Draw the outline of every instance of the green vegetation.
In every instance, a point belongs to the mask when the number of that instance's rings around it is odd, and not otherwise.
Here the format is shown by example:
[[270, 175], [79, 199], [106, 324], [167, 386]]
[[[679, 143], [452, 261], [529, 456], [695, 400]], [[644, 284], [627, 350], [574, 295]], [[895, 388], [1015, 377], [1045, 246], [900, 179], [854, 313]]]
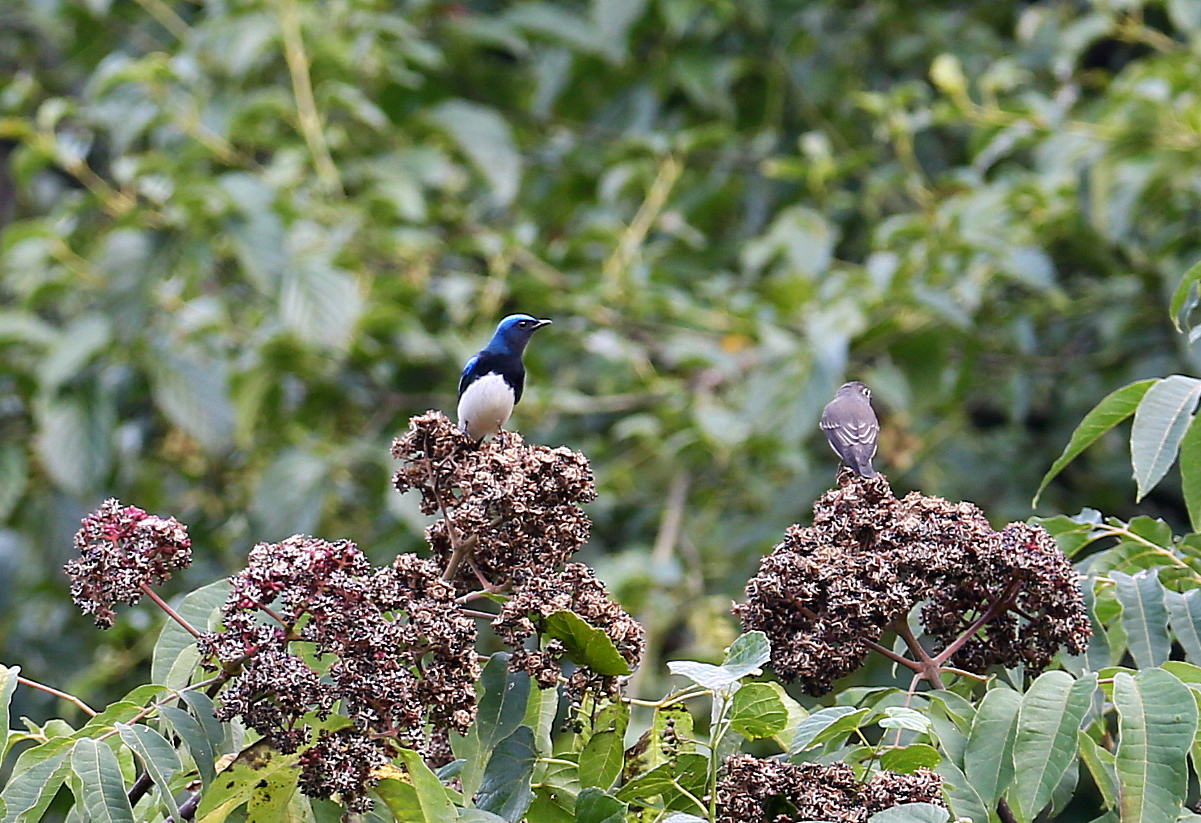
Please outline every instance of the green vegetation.
[[[111, 632], [99, 633], [70, 604], [63, 570], [79, 520], [110, 496], [189, 525], [195, 562], [164, 587], [167, 600], [243, 569], [251, 546], [301, 533], [355, 541], [378, 567], [403, 552], [429, 553], [417, 497], [392, 490], [389, 445], [425, 409], [452, 410], [459, 369], [509, 310], [555, 319], [529, 349], [527, 391], [510, 424], [531, 444], [564, 445], [587, 456], [597, 477], [591, 539], [579, 555], [647, 631], [648, 647], [626, 696], [657, 704], [672, 685], [664, 661], [685, 657], [718, 663], [739, 632], [728, 612], [762, 557], [834, 482], [835, 463], [816, 422], [844, 378], [868, 383], [883, 427], [877, 465], [896, 489], [976, 502], [994, 524], [1038, 514], [1080, 572], [1096, 636], [1086, 657], [1062, 659], [1038, 680], [1010, 672], [990, 692], [963, 677], [958, 696], [910, 700], [932, 727], [892, 726], [905, 691], [857, 693], [840, 680], [836, 703], [857, 713], [799, 747], [771, 722], [779, 710], [764, 691], [718, 693], [717, 730], [778, 743], [799, 761], [831, 755], [863, 728], [859, 768], [901, 756], [880, 749], [886, 729], [903, 728], [914, 762], [965, 769], [979, 804], [992, 806], [1030, 759], [974, 761], [972, 737], [1010, 728], [1017, 751], [1051, 751], [1033, 793], [1008, 804], [1024, 823], [1045, 794], [1070, 817], [1122, 808], [1123, 820], [1175, 820], [1190, 741], [1154, 737], [1201, 664], [1193, 596], [1200, 581], [1201, 471], [1196, 310], [1200, 274], [1201, 12], [1188, 0], [1068, 3], [617, 0], [448, 3], [370, 0], [16, 0], [0, 4], [0, 578], [0, 661], [107, 710], [95, 736], [49, 694], [17, 688], [12, 706], [73, 746], [29, 749], [24, 764], [46, 778], [59, 772], [83, 807], [106, 809], [114, 779], [133, 780], [133, 756], [175, 766], [143, 722], [113, 731], [162, 697], [147, 685], [155, 643], [190, 644], [181, 629], [158, 635], [157, 611], [123, 607]], [[234, 747], [198, 712], [163, 703], [163, 722], [194, 744], [165, 786]], [[623, 779], [585, 788], [562, 818], [538, 795], [546, 819], [608, 820], [637, 794]], [[388, 808], [445, 808], [426, 775], [379, 792]], [[684, 772], [643, 771], [647, 791], [716, 775], [715, 762], [685, 759]], [[891, 690], [889, 670], [874, 665], [847, 682]], [[578, 754], [594, 738], [621, 743], [617, 727], [577, 730]], [[596, 629], [561, 619], [563, 637], [593, 637]], [[551, 710], [530, 701], [535, 737]], [[203, 624], [219, 600], [208, 598], [189, 617]], [[1079, 685], [1095, 674], [1100, 682], [1087, 708]], [[588, 754], [609, 769], [613, 754], [594, 743]], [[1086, 709], [1078, 740], [1063, 730]], [[779, 696], [790, 724], [804, 711]], [[111, 732], [107, 747], [73, 743]]]

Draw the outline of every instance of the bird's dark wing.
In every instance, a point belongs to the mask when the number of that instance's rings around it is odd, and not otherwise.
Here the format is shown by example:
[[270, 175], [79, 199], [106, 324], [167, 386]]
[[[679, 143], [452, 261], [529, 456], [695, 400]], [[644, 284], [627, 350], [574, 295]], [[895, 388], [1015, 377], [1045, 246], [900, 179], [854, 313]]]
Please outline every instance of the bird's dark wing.
[[497, 354], [486, 349], [479, 352], [468, 361], [464, 369], [459, 383], [458, 396], [462, 397], [464, 391], [474, 382], [482, 376], [492, 373], [500, 374], [514, 391], [514, 402], [520, 400], [522, 394], [525, 372], [520, 356]]
[[468, 360], [462, 372], [458, 388], [458, 396], [460, 399], [467, 387], [486, 372], [479, 368], [481, 356], [481, 354], [477, 354]]

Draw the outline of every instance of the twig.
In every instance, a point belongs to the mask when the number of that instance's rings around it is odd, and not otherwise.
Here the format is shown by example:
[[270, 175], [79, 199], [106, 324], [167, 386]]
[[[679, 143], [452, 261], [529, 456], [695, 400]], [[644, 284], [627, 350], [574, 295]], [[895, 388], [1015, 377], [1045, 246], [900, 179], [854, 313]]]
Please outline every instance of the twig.
[[344, 194], [337, 169], [333, 161], [324, 135], [323, 126], [315, 101], [310, 73], [310, 64], [305, 49], [295, 0], [277, 0], [285, 48], [285, 57], [289, 69], [300, 129], [308, 147], [321, 182], [332, 193], [340, 196]]
[[477, 619], [492, 621], [496, 619], [499, 615], [495, 613], [491, 613], [483, 611], [469, 609], [463, 608], [458, 609], [463, 615]]
[[602, 265], [602, 275], [607, 293], [614, 295], [622, 293], [628, 285], [628, 271], [652, 226], [662, 211], [673, 188], [684, 168], [683, 163], [670, 154], [661, 161], [656, 178], [651, 184], [643, 201], [632, 220], [622, 235], [617, 246]]
[[17, 679], [18, 683], [37, 689], [70, 702], [92, 717], [97, 716], [97, 712], [80, 699], [72, 695], [54, 688], [18, 675]]
[[194, 627], [161, 598], [153, 590], [146, 582], [140, 584], [141, 591], [165, 612], [168, 616], [174, 620], [185, 630], [195, 638], [199, 639], [202, 633]]
[[1019, 578], [1010, 582], [1000, 597], [992, 601], [987, 609], [961, 635], [934, 658], [933, 662], [940, 667], [987, 623], [994, 619], [1008, 609], [1020, 588], [1021, 582]]
[[910, 628], [906, 617], [902, 616], [894, 622], [892, 628], [906, 643], [910, 649], [918, 659], [915, 671], [920, 671], [925, 679], [936, 689], [943, 689], [944, 685], [940, 675], [939, 664], [927, 653]]
[[873, 641], [868, 640], [864, 640], [865, 646], [895, 662], [908, 668], [913, 671], [920, 673], [923, 669], [922, 665], [905, 657], [882, 645]]

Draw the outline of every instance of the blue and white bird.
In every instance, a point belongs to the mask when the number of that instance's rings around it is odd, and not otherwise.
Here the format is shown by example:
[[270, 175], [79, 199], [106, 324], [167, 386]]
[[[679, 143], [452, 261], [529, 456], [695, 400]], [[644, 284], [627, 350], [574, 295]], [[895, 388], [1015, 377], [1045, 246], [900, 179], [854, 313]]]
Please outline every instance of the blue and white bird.
[[468, 361], [462, 373], [459, 385], [458, 417], [460, 428], [476, 441], [500, 432], [523, 394], [525, 371], [522, 355], [534, 331], [553, 322], [548, 319], [537, 319], [527, 314], [515, 314], [506, 317], [500, 322], [492, 338], [486, 346]]

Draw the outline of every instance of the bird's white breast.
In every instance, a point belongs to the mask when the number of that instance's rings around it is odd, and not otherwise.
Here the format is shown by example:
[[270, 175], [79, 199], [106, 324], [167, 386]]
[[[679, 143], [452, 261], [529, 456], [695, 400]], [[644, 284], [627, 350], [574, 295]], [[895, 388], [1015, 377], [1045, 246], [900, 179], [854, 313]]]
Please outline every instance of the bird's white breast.
[[501, 375], [494, 373], [489, 373], [472, 382], [464, 391], [459, 401], [457, 413], [460, 424], [471, 437], [478, 440], [488, 435], [495, 435], [500, 431], [509, 418], [515, 405], [514, 392]]

